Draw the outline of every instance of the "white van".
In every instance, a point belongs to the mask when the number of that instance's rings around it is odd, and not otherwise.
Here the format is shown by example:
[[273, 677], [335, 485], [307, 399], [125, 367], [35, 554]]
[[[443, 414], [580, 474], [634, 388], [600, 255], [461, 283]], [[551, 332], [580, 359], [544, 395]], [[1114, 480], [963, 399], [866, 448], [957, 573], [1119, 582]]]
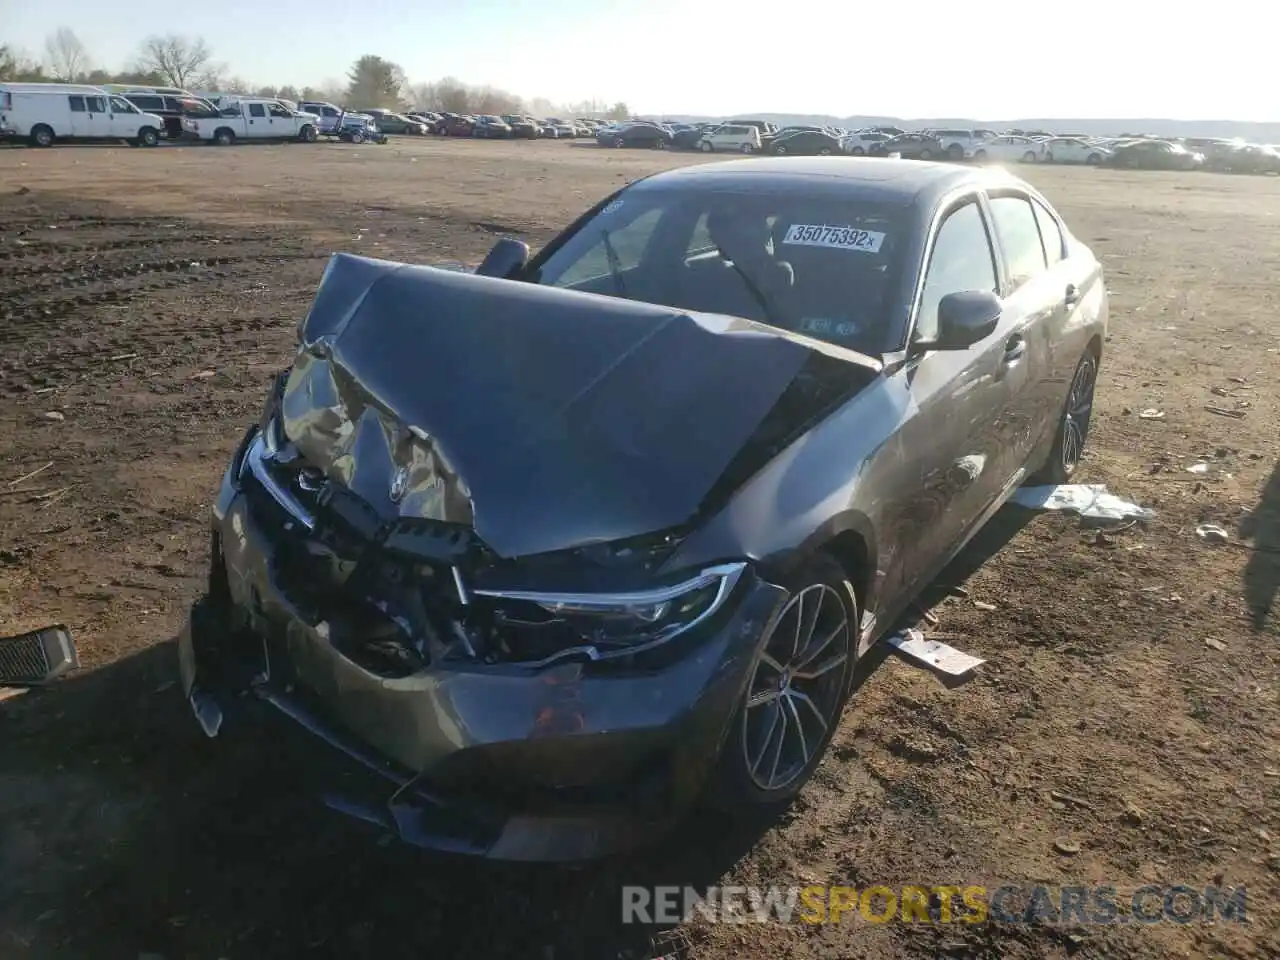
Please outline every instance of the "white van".
[[155, 146], [164, 135], [165, 125], [161, 116], [141, 112], [124, 97], [112, 94], [98, 86], [51, 83], [0, 83], [0, 136], [26, 139], [32, 146], [49, 147], [57, 140], [107, 141], [126, 140], [134, 145]]

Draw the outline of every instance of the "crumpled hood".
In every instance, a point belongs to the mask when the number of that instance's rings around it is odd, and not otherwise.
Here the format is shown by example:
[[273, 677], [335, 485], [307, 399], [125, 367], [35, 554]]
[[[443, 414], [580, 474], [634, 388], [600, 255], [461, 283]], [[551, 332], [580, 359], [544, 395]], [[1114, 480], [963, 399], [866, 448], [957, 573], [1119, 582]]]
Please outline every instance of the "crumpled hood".
[[309, 462], [365, 500], [384, 517], [415, 517], [473, 526], [479, 537], [501, 557], [521, 556], [636, 536], [678, 526], [693, 517], [706, 495], [815, 350], [812, 342], [741, 319], [689, 314], [661, 306], [340, 254], [333, 257], [300, 333], [302, 346], [283, 391], [283, 430]]

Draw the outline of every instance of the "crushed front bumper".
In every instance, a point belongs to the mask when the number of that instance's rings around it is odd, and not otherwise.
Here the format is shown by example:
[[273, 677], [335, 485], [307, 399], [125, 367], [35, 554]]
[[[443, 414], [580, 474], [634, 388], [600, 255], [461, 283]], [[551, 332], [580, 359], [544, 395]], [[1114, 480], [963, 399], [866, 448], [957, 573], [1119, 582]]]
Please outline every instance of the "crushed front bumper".
[[[337, 752], [346, 767], [364, 772], [340, 790], [321, 784], [327, 805], [380, 826], [414, 845], [507, 860], [565, 861], [587, 859], [641, 844], [660, 834], [697, 798], [717, 757], [742, 693], [756, 641], [780, 608], [784, 592], [748, 571], [740, 580], [722, 618], [679, 657], [647, 669], [624, 669], [605, 663], [562, 662], [537, 670], [510, 664], [438, 664], [407, 677], [388, 678], [347, 659], [329, 640], [331, 624], [294, 601], [278, 573], [272, 536], [228, 471], [215, 510], [210, 591], [195, 607], [178, 643], [182, 688], [207, 735], [214, 736], [285, 720], [310, 733]], [[298, 758], [311, 774], [331, 764]]]

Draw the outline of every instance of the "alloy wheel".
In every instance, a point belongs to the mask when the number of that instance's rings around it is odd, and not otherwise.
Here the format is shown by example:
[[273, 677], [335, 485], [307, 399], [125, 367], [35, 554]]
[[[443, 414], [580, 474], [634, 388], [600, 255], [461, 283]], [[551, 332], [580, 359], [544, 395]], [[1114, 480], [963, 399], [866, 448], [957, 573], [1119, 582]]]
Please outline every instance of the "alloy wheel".
[[842, 700], [843, 667], [850, 655], [852, 633], [846, 605], [834, 588], [824, 583], [813, 584], [796, 593], [786, 604], [756, 662], [742, 716], [742, 756], [750, 781], [759, 789], [770, 792], [787, 788], [805, 773], [824, 744], [831, 726], [836, 722]]
[[1061, 462], [1065, 474], [1071, 474], [1080, 461], [1090, 425], [1097, 371], [1096, 361], [1090, 356], [1082, 360], [1074, 375], [1067, 401], [1062, 429]]

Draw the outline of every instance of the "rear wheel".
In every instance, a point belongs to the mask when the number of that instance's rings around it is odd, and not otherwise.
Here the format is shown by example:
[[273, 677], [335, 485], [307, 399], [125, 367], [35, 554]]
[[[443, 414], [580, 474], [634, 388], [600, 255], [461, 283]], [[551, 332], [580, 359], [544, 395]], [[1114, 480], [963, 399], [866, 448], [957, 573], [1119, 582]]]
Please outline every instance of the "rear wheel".
[[744, 143], [740, 148], [740, 152], [744, 154], [751, 154], [754, 152], [754, 148], [752, 144], [748, 143]]
[[768, 810], [789, 802], [801, 790], [819, 764], [840, 719], [856, 654], [857, 602], [843, 570], [828, 554], [817, 554], [788, 579], [791, 593], [780, 615], [758, 643], [748, 679], [716, 767], [709, 797], [712, 804], [731, 814], [749, 814]]
[[1034, 163], [1037, 159], [1037, 155], [1032, 151], [1026, 151], [1023, 156], [1023, 161], [1027, 163]]
[[927, 148], [922, 148], [918, 154], [918, 159], [925, 161], [932, 160], [932, 154], [931, 150]]
[[985, 150], [977, 150], [973, 156], [973, 160], [978, 163], [984, 163], [987, 161], [988, 155]]
[[865, 149], [860, 146], [856, 146], [851, 149], [851, 154], [857, 156], [861, 156], [865, 155]]
[[954, 161], [964, 160], [964, 147], [957, 143], [953, 143], [946, 150], [948, 158]]
[[50, 147], [54, 140], [54, 134], [52, 128], [43, 124], [39, 124], [32, 128], [30, 135], [30, 140], [33, 146], [44, 148]]
[[1069, 482], [1079, 466], [1090, 427], [1098, 367], [1098, 359], [1090, 349], [1079, 361], [1072, 380], [1049, 458], [1032, 478], [1033, 482], [1043, 484], [1060, 484]]
[[713, 152], [713, 146], [710, 142], [704, 141], [700, 144], [700, 151], [708, 153]]

